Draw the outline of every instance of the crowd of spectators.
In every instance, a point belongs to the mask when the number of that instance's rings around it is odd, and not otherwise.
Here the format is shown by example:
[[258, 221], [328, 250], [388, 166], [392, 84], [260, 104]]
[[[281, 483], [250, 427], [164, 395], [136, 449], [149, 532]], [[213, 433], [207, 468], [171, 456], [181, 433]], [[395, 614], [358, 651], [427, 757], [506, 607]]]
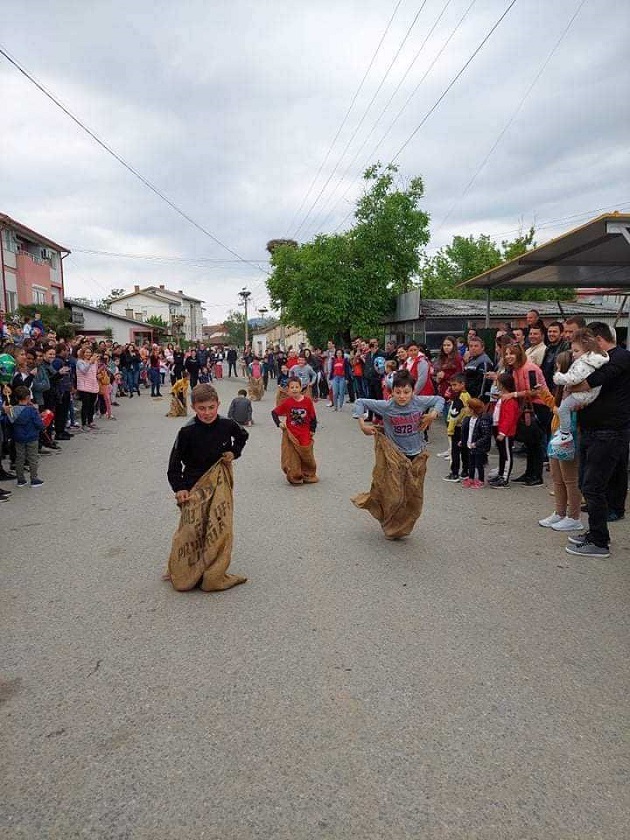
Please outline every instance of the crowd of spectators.
[[[143, 385], [158, 400], [167, 381], [172, 388], [184, 376], [192, 387], [217, 377], [243, 375], [260, 370], [266, 391], [270, 378], [285, 383], [290, 371], [317, 400], [338, 411], [357, 398], [388, 399], [395, 370], [409, 370], [418, 395], [440, 394], [446, 401], [444, 415], [450, 447], [440, 454], [451, 463], [445, 480], [472, 489], [542, 486], [545, 467], [552, 477], [555, 510], [538, 524], [575, 534], [566, 550], [582, 555], [609, 556], [609, 523], [624, 519], [628, 480], [628, 439], [630, 431], [630, 353], [617, 345], [614, 330], [601, 321], [587, 325], [580, 316], [545, 324], [536, 310], [529, 311], [524, 326], [502, 325], [490, 335], [470, 328], [466, 336], [445, 336], [437, 355], [415, 340], [400, 345], [390, 340], [381, 348], [379, 339], [356, 337], [348, 347], [338, 347], [330, 340], [326, 348], [270, 349], [258, 359], [248, 346], [240, 357], [235, 347], [212, 349], [201, 343], [186, 350], [172, 344], [121, 345], [108, 339], [99, 341], [83, 336], [62, 340], [36, 316], [19, 327], [7, 324], [0, 312], [0, 380], [2, 396], [0, 481], [16, 480], [25, 487], [24, 468], [37, 459], [29, 436], [37, 440], [37, 453], [59, 451], [59, 441], [70, 441], [76, 432], [89, 433], [96, 428], [95, 419], [111, 421], [120, 399], [139, 396]], [[586, 366], [583, 380], [570, 375], [586, 348], [597, 367]], [[498, 450], [499, 467], [486, 473], [484, 468], [493, 440]], [[525, 457], [524, 473], [513, 478], [515, 455]], [[31, 412], [22, 410], [26, 404], [37, 407], [42, 428]], [[588, 531], [582, 525], [581, 512], [589, 512]], [[11, 493], [6, 487], [0, 491], [0, 501], [7, 501]], [[36, 482], [34, 487], [43, 485], [34, 462]], [[379, 424], [377, 414], [366, 419]], [[21, 427], [31, 421], [28, 433]], [[482, 417], [491, 414], [491, 424]]]

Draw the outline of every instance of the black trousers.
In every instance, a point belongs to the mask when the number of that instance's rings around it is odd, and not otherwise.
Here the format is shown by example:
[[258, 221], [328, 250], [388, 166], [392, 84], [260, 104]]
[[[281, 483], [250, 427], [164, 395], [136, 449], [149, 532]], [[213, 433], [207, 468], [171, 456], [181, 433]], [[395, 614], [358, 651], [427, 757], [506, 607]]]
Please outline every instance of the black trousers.
[[233, 371], [235, 378], [237, 375], [236, 366], [236, 362], [234, 361], [228, 361], [228, 377], [231, 377]]
[[65, 432], [65, 428], [69, 413], [70, 401], [70, 392], [68, 391], [60, 394], [54, 408], [54, 412], [55, 416], [54, 421], [55, 433], [56, 437]]
[[[368, 381], [369, 383], [369, 398], [377, 400], [383, 400], [383, 395], [381, 381], [380, 379], [371, 377]], [[368, 410], [368, 421], [372, 421], [373, 417], [376, 416], [380, 418], [380, 415]]]
[[461, 474], [467, 476], [469, 471], [469, 451], [467, 447], [460, 447], [461, 437], [461, 426], [456, 426], [451, 441], [451, 473], [459, 475], [461, 466]]
[[469, 465], [468, 474], [470, 479], [475, 479], [476, 476], [483, 483], [485, 476], [485, 465], [487, 457], [487, 454], [482, 452], [478, 452], [474, 449], [468, 449], [469, 457]]
[[509, 480], [513, 466], [513, 438], [509, 437], [506, 437], [502, 440], [496, 438], [496, 443], [499, 454], [499, 460], [498, 475], [506, 480]]
[[[614, 497], [625, 502], [625, 495], [627, 491], [627, 472], [622, 478], [620, 466], [625, 463], [627, 469], [628, 449], [630, 434], [627, 430], [581, 430], [580, 439], [580, 458], [584, 467], [581, 489], [587, 504], [589, 520], [588, 536], [595, 545], [608, 548], [610, 538], [607, 521], [609, 509], [607, 491], [610, 483], [614, 480], [615, 486], [613, 493]], [[623, 482], [626, 488], [624, 493]]]

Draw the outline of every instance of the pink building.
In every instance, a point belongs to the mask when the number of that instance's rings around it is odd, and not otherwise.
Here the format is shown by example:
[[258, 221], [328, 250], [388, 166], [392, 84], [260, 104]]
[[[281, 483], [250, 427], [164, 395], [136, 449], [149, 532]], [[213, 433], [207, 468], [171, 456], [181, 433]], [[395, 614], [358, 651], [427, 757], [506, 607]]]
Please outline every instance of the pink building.
[[5, 215], [0, 214], [0, 305], [8, 314], [17, 311], [17, 305], [44, 304], [62, 307], [64, 298], [63, 279], [63, 258], [69, 254], [69, 250]]

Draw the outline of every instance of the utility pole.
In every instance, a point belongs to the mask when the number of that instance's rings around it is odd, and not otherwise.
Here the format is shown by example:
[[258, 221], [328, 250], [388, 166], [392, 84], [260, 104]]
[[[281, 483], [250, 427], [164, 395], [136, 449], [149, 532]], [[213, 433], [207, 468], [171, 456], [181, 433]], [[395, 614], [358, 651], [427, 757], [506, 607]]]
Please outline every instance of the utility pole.
[[[260, 326], [264, 326], [264, 321], [266, 316], [268, 312], [267, 308], [263, 306], [258, 309], [259, 314], [261, 318], [263, 321], [263, 325]], [[265, 343], [264, 352], [266, 352], [267, 347], [267, 343], [266, 326], [265, 329]]]
[[245, 339], [245, 350], [249, 343], [248, 316], [248, 301], [252, 293], [244, 287], [239, 293], [242, 303], [244, 306], [244, 317]]

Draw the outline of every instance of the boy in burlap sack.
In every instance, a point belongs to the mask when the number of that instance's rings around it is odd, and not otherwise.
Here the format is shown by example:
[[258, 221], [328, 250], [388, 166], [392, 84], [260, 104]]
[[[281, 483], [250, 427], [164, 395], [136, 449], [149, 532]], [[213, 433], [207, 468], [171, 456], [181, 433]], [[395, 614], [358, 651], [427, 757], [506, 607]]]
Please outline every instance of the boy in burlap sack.
[[189, 384], [189, 375], [188, 371], [184, 371], [182, 378], [175, 382], [171, 389], [171, 402], [169, 410], [166, 416], [171, 417], [187, 416], [187, 399]]
[[175, 589], [182, 591], [191, 589], [198, 585], [206, 592], [226, 589], [246, 581], [244, 577], [226, 573], [230, 563], [233, 538], [233, 487], [232, 460], [240, 456], [248, 438], [248, 432], [233, 420], [218, 416], [219, 400], [216, 390], [210, 384], [198, 384], [192, 391], [192, 402], [195, 418], [180, 429], [170, 456], [167, 475], [181, 511], [180, 523], [174, 536], [167, 571], [163, 578], [171, 581]]
[[[355, 506], [366, 510], [379, 521], [386, 538], [397, 539], [409, 535], [422, 511], [424, 482], [428, 457], [424, 432], [441, 413], [445, 404], [441, 396], [413, 396], [415, 381], [406, 369], [394, 374], [392, 385], [392, 399], [385, 400], [360, 399], [356, 401], [353, 413], [365, 435], [374, 435], [376, 456], [370, 491], [356, 496], [351, 500]], [[364, 416], [365, 411], [371, 411], [383, 417], [383, 431], [365, 423]]]
[[316, 464], [313, 451], [313, 435], [317, 426], [317, 419], [314, 405], [311, 399], [303, 394], [300, 379], [296, 377], [290, 377], [287, 384], [289, 397], [278, 405], [271, 413], [276, 426], [282, 429], [281, 467], [291, 485], [295, 485], [315, 483], [319, 481], [316, 475]]

